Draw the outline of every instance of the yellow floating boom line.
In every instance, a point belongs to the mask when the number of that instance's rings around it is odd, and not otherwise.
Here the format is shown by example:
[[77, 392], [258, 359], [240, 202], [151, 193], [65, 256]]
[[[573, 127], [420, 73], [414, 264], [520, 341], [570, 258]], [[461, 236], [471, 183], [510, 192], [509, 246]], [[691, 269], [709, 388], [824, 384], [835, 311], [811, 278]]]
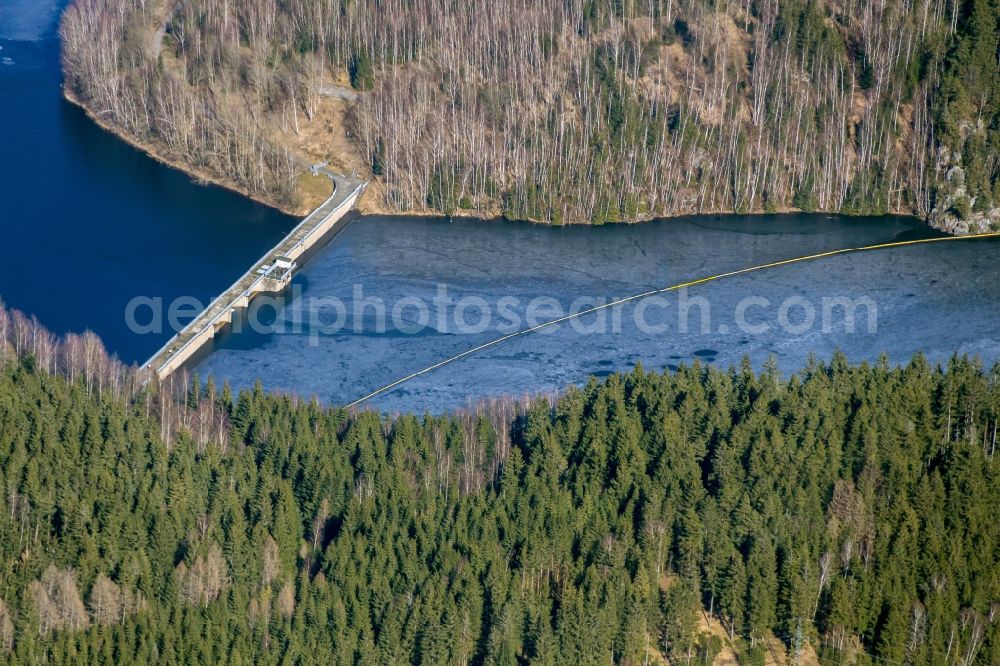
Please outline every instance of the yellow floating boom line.
[[433, 371], [446, 365], [516, 338], [530, 334], [551, 326], [605, 309], [650, 296], [669, 292], [718, 280], [767, 269], [849, 253], [895, 248], [905, 246], [941, 242], [969, 240], [1000, 237], [1000, 231], [962, 236], [948, 236], [902, 241], [895, 241], [859, 247], [845, 248], [762, 264], [693, 280], [633, 295], [541, 323], [497, 338], [455, 355], [385, 385], [346, 405], [349, 409], [415, 378]]

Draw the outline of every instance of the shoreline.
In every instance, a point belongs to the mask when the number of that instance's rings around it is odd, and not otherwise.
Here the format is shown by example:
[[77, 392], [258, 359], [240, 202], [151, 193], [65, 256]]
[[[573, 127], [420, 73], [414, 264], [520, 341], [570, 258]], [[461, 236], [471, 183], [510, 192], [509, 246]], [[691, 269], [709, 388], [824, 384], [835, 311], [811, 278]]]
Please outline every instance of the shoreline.
[[[731, 210], [713, 209], [645, 216], [633, 221], [621, 221], [595, 225], [584, 222], [573, 222], [556, 225], [551, 223], [529, 218], [507, 218], [499, 211], [478, 211], [471, 209], [467, 212], [448, 214], [438, 210], [418, 209], [401, 211], [389, 210], [376, 200], [367, 200], [362, 196], [354, 209], [363, 216], [438, 217], [459, 220], [492, 222], [497, 221], [524, 223], [555, 227], [626, 226], [685, 217], [710, 216], [715, 215], [762, 216], [789, 214], [829, 215], [856, 218], [887, 216], [912, 217], [929, 229], [952, 235], [958, 235], [934, 225], [926, 218], [911, 211], [889, 211], [881, 213], [855, 214], [820, 209], [807, 211], [793, 207], [782, 207], [772, 211], [760, 210], [737, 212]], [[77, 98], [64, 83], [62, 89], [64, 99], [84, 112], [88, 118], [103, 130], [153, 159], [188, 176], [195, 184], [219, 187], [286, 215], [301, 218], [309, 214], [310, 210], [306, 208], [294, 210], [253, 194], [230, 181], [207, 173], [166, 155], [153, 143], [141, 141], [104, 121], [85, 104]], [[375, 188], [371, 188], [367, 194], [374, 194]]]
[[246, 191], [234, 183], [199, 170], [163, 154], [154, 144], [142, 141], [121, 131], [103, 120], [86, 105], [76, 97], [66, 85], [62, 84], [62, 96], [64, 100], [83, 111], [88, 118], [103, 130], [154, 160], [186, 175], [194, 184], [218, 187], [239, 195], [290, 217], [302, 218], [311, 211], [305, 209], [293, 210]]

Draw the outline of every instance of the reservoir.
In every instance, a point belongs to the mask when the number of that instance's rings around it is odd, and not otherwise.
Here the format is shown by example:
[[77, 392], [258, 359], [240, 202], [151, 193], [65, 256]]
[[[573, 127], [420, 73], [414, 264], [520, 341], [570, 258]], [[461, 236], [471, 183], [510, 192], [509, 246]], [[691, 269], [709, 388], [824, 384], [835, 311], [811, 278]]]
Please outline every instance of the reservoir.
[[60, 3], [16, 0], [0, 9], [0, 187], [4, 195], [0, 215], [4, 266], [0, 278], [0, 298], [8, 306], [38, 317], [42, 324], [55, 333], [95, 331], [109, 349], [127, 362], [142, 362], [172, 336], [168, 331], [138, 337], [128, 328], [124, 314], [128, 303], [135, 297], [162, 298], [168, 303], [181, 296], [192, 296], [204, 302], [227, 287], [298, 221], [220, 188], [199, 186], [184, 174], [155, 161], [96, 126], [85, 114], [62, 98], [56, 20]]
[[[931, 235], [914, 219], [898, 217], [860, 218], [792, 214], [773, 216], [699, 216], [628, 226], [550, 228], [511, 222], [372, 216], [359, 218], [304, 266], [280, 300], [260, 302], [241, 332], [224, 334], [193, 371], [242, 388], [261, 380], [265, 388], [316, 397], [327, 403], [349, 403], [391, 382], [530, 324], [641, 292], [759, 264], [824, 251]], [[55, 3], [14, 1], [0, 12], [0, 164], [4, 198], [0, 220], [5, 265], [0, 282], [0, 299], [56, 332], [94, 330], [123, 361], [142, 362], [174, 333], [167, 328], [141, 335], [129, 326], [124, 312], [133, 298], [154, 299], [164, 307], [188, 296], [203, 304], [227, 287], [298, 221], [216, 187], [203, 187], [107, 134], [61, 97]], [[489, 397], [552, 391], [641, 364], [657, 371], [695, 362], [728, 368], [746, 356], [759, 368], [772, 356], [783, 371], [800, 369], [812, 352], [826, 360], [839, 348], [852, 360], [904, 362], [921, 349], [936, 363], [956, 352], [978, 355], [987, 365], [1000, 360], [1000, 272], [996, 260], [1000, 243], [991, 240], [936, 243], [844, 255], [737, 276], [662, 295], [659, 301], [635, 301], [498, 345], [413, 379], [365, 404], [388, 411], [443, 411]]]
[[[306, 265], [283, 300], [254, 309], [243, 331], [216, 339], [215, 351], [196, 370], [247, 388], [260, 378], [265, 388], [316, 397], [328, 403], [349, 403], [386, 384], [530, 324], [529, 309], [535, 307], [535, 322], [633, 294], [751, 266], [824, 251], [933, 235], [915, 219], [902, 217], [855, 218], [802, 214], [766, 216], [702, 216], [661, 220], [641, 225], [557, 228], [497, 221], [451, 221], [439, 218], [369, 217], [356, 221]], [[494, 395], [520, 395], [549, 391], [630, 368], [637, 363], [657, 372], [697, 361], [728, 368], [747, 355], [759, 369], [772, 355], [782, 371], [793, 372], [807, 363], [810, 352], [827, 361], [838, 348], [854, 361], [877, 361], [883, 353], [893, 362], [906, 362], [918, 350], [943, 363], [954, 351], [980, 356], [988, 365], [1000, 360], [1000, 306], [996, 239], [942, 242], [842, 255], [727, 278], [663, 295], [662, 300], [607, 309], [488, 349], [430, 372], [366, 403], [384, 410], [441, 411]], [[846, 310], [854, 316], [854, 331], [848, 331]]]

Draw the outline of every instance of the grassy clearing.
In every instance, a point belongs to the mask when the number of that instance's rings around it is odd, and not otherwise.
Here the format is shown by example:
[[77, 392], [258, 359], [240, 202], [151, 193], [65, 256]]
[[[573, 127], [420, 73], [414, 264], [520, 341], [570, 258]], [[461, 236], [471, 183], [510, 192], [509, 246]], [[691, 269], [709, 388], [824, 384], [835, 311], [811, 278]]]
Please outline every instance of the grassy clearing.
[[296, 190], [297, 197], [301, 204], [303, 211], [310, 211], [314, 209], [326, 200], [332, 194], [332, 184], [329, 178], [322, 175], [314, 176], [310, 172], [306, 172], [299, 177]]

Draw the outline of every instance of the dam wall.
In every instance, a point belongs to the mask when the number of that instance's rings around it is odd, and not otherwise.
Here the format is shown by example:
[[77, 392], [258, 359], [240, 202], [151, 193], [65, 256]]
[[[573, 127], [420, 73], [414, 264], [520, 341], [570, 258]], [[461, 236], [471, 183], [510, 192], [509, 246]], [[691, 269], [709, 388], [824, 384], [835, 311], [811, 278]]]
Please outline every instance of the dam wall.
[[162, 380], [179, 369], [213, 339], [220, 330], [232, 322], [238, 310], [247, 308], [256, 294], [279, 292], [290, 283], [299, 258], [334, 232], [352, 209], [368, 183], [343, 177], [323, 169], [314, 168], [314, 173], [329, 176], [334, 184], [334, 192], [328, 199], [305, 218], [231, 286], [216, 298], [196, 317], [140, 367], [143, 371]]

